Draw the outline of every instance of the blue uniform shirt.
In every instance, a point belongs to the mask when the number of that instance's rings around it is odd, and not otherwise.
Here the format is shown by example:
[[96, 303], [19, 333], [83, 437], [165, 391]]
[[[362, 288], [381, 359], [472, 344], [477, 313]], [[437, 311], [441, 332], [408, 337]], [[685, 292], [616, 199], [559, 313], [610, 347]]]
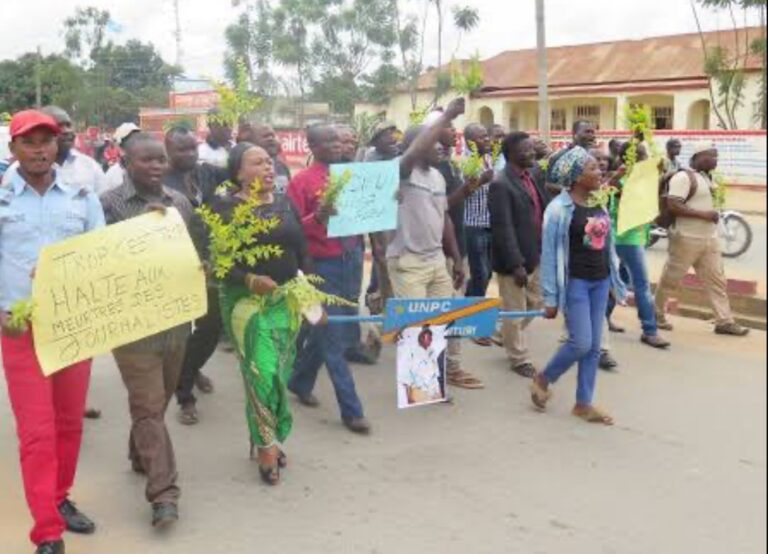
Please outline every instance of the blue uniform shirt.
[[43, 247], [104, 226], [105, 222], [102, 207], [96, 195], [84, 188], [76, 188], [66, 185], [56, 176], [53, 184], [42, 196], [29, 186], [21, 175], [16, 173], [8, 185], [0, 189], [0, 309], [8, 312], [15, 302], [30, 298], [32, 286], [31, 273], [36, 266], [40, 251]]

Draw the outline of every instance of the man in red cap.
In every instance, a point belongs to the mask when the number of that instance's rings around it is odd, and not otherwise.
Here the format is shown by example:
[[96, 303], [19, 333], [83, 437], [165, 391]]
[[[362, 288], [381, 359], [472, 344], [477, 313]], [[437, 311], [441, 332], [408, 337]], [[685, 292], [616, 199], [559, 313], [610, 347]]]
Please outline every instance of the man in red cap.
[[0, 189], [0, 319], [2, 358], [10, 401], [16, 421], [23, 481], [27, 500], [34, 522], [30, 537], [39, 554], [64, 553], [63, 530], [86, 534], [94, 533], [95, 524], [79, 511], [69, 499], [69, 493], [74, 481], [82, 437], [83, 415], [91, 368], [90, 360], [66, 368], [49, 377], [44, 376], [34, 349], [33, 335], [28, 322], [14, 321], [10, 314], [13, 307], [31, 296], [32, 281], [40, 250], [48, 245], [104, 226], [104, 216], [98, 198], [91, 192], [64, 184], [54, 169], [59, 127], [54, 119], [40, 111], [28, 110], [17, 113], [10, 122], [11, 151], [19, 163], [19, 169], [7, 187]]

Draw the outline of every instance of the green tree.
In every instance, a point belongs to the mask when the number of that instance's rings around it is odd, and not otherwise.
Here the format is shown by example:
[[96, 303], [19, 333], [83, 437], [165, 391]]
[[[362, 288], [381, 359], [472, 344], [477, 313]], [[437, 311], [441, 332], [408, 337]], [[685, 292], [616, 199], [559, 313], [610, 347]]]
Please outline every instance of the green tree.
[[[698, 29], [705, 58], [704, 70], [709, 80], [709, 88], [712, 108], [722, 129], [737, 129], [736, 111], [744, 104], [744, 93], [746, 82], [746, 68], [750, 54], [760, 55], [762, 59], [762, 82], [760, 100], [756, 107], [756, 119], [760, 119], [761, 127], [766, 128], [765, 100], [766, 94], [766, 69], [765, 46], [766, 37], [765, 22], [765, 0], [690, 0], [692, 10]], [[706, 42], [697, 8], [697, 4], [707, 8], [726, 10], [731, 18], [735, 38], [733, 49], [727, 49], [719, 45], [711, 46]], [[736, 14], [736, 10], [741, 10], [745, 16], [751, 9], [759, 12], [762, 24], [761, 38], [751, 42], [747, 33], [741, 31]]]
[[101, 48], [105, 45], [106, 29], [111, 19], [110, 13], [106, 10], [102, 10], [92, 7], [82, 8], [78, 6], [74, 15], [64, 20], [64, 36], [67, 56], [85, 66], [92, 62]]
[[[14, 60], [7, 60], [0, 62], [0, 112], [7, 112], [12, 113], [35, 105], [35, 92], [36, 88], [35, 75], [38, 58], [37, 53], [27, 53]], [[40, 63], [41, 68], [42, 98], [43, 104], [56, 104], [68, 110], [73, 110], [78, 96], [83, 88], [83, 71], [61, 55], [50, 55], [42, 59]]]

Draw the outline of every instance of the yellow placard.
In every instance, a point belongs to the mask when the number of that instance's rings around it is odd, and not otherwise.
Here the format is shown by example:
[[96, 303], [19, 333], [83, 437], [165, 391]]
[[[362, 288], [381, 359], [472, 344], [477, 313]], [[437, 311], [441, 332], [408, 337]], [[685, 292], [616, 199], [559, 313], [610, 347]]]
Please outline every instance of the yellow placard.
[[204, 271], [181, 215], [174, 209], [169, 209], [165, 215], [155, 212], [144, 215], [46, 247], [41, 251], [33, 284], [34, 315], [32, 321], [36, 352], [45, 375], [50, 375], [70, 365], [199, 318], [207, 312], [207, 297]]
[[637, 163], [634, 167], [631, 174], [623, 186], [621, 200], [619, 205], [617, 231], [620, 235], [637, 227], [654, 221], [659, 216], [659, 181], [660, 177], [659, 168], [660, 158], [652, 158], [645, 161]]

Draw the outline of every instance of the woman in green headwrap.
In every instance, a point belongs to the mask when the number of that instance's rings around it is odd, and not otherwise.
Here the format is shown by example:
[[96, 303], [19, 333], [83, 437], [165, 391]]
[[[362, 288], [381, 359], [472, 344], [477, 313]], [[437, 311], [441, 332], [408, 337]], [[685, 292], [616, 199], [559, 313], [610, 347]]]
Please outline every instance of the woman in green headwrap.
[[[221, 305], [224, 325], [239, 357], [246, 393], [246, 414], [251, 440], [251, 455], [257, 446], [261, 477], [269, 485], [278, 485], [281, 469], [287, 466], [287, 458], [278, 445], [287, 439], [292, 427], [292, 418], [286, 392], [286, 382], [292, 370], [296, 348], [296, 341], [301, 321], [289, 298], [278, 288], [293, 280], [307, 268], [307, 248], [300, 220], [289, 200], [283, 196], [274, 194], [275, 173], [272, 160], [266, 150], [249, 143], [241, 143], [232, 150], [229, 161], [230, 182], [233, 186], [220, 194], [212, 204], [212, 210], [220, 224], [241, 230], [259, 228], [250, 240], [239, 235], [240, 249], [253, 251], [256, 243], [262, 245], [260, 255], [250, 255], [248, 262], [232, 259], [221, 283]], [[216, 233], [212, 228], [212, 255], [217, 256]]]

